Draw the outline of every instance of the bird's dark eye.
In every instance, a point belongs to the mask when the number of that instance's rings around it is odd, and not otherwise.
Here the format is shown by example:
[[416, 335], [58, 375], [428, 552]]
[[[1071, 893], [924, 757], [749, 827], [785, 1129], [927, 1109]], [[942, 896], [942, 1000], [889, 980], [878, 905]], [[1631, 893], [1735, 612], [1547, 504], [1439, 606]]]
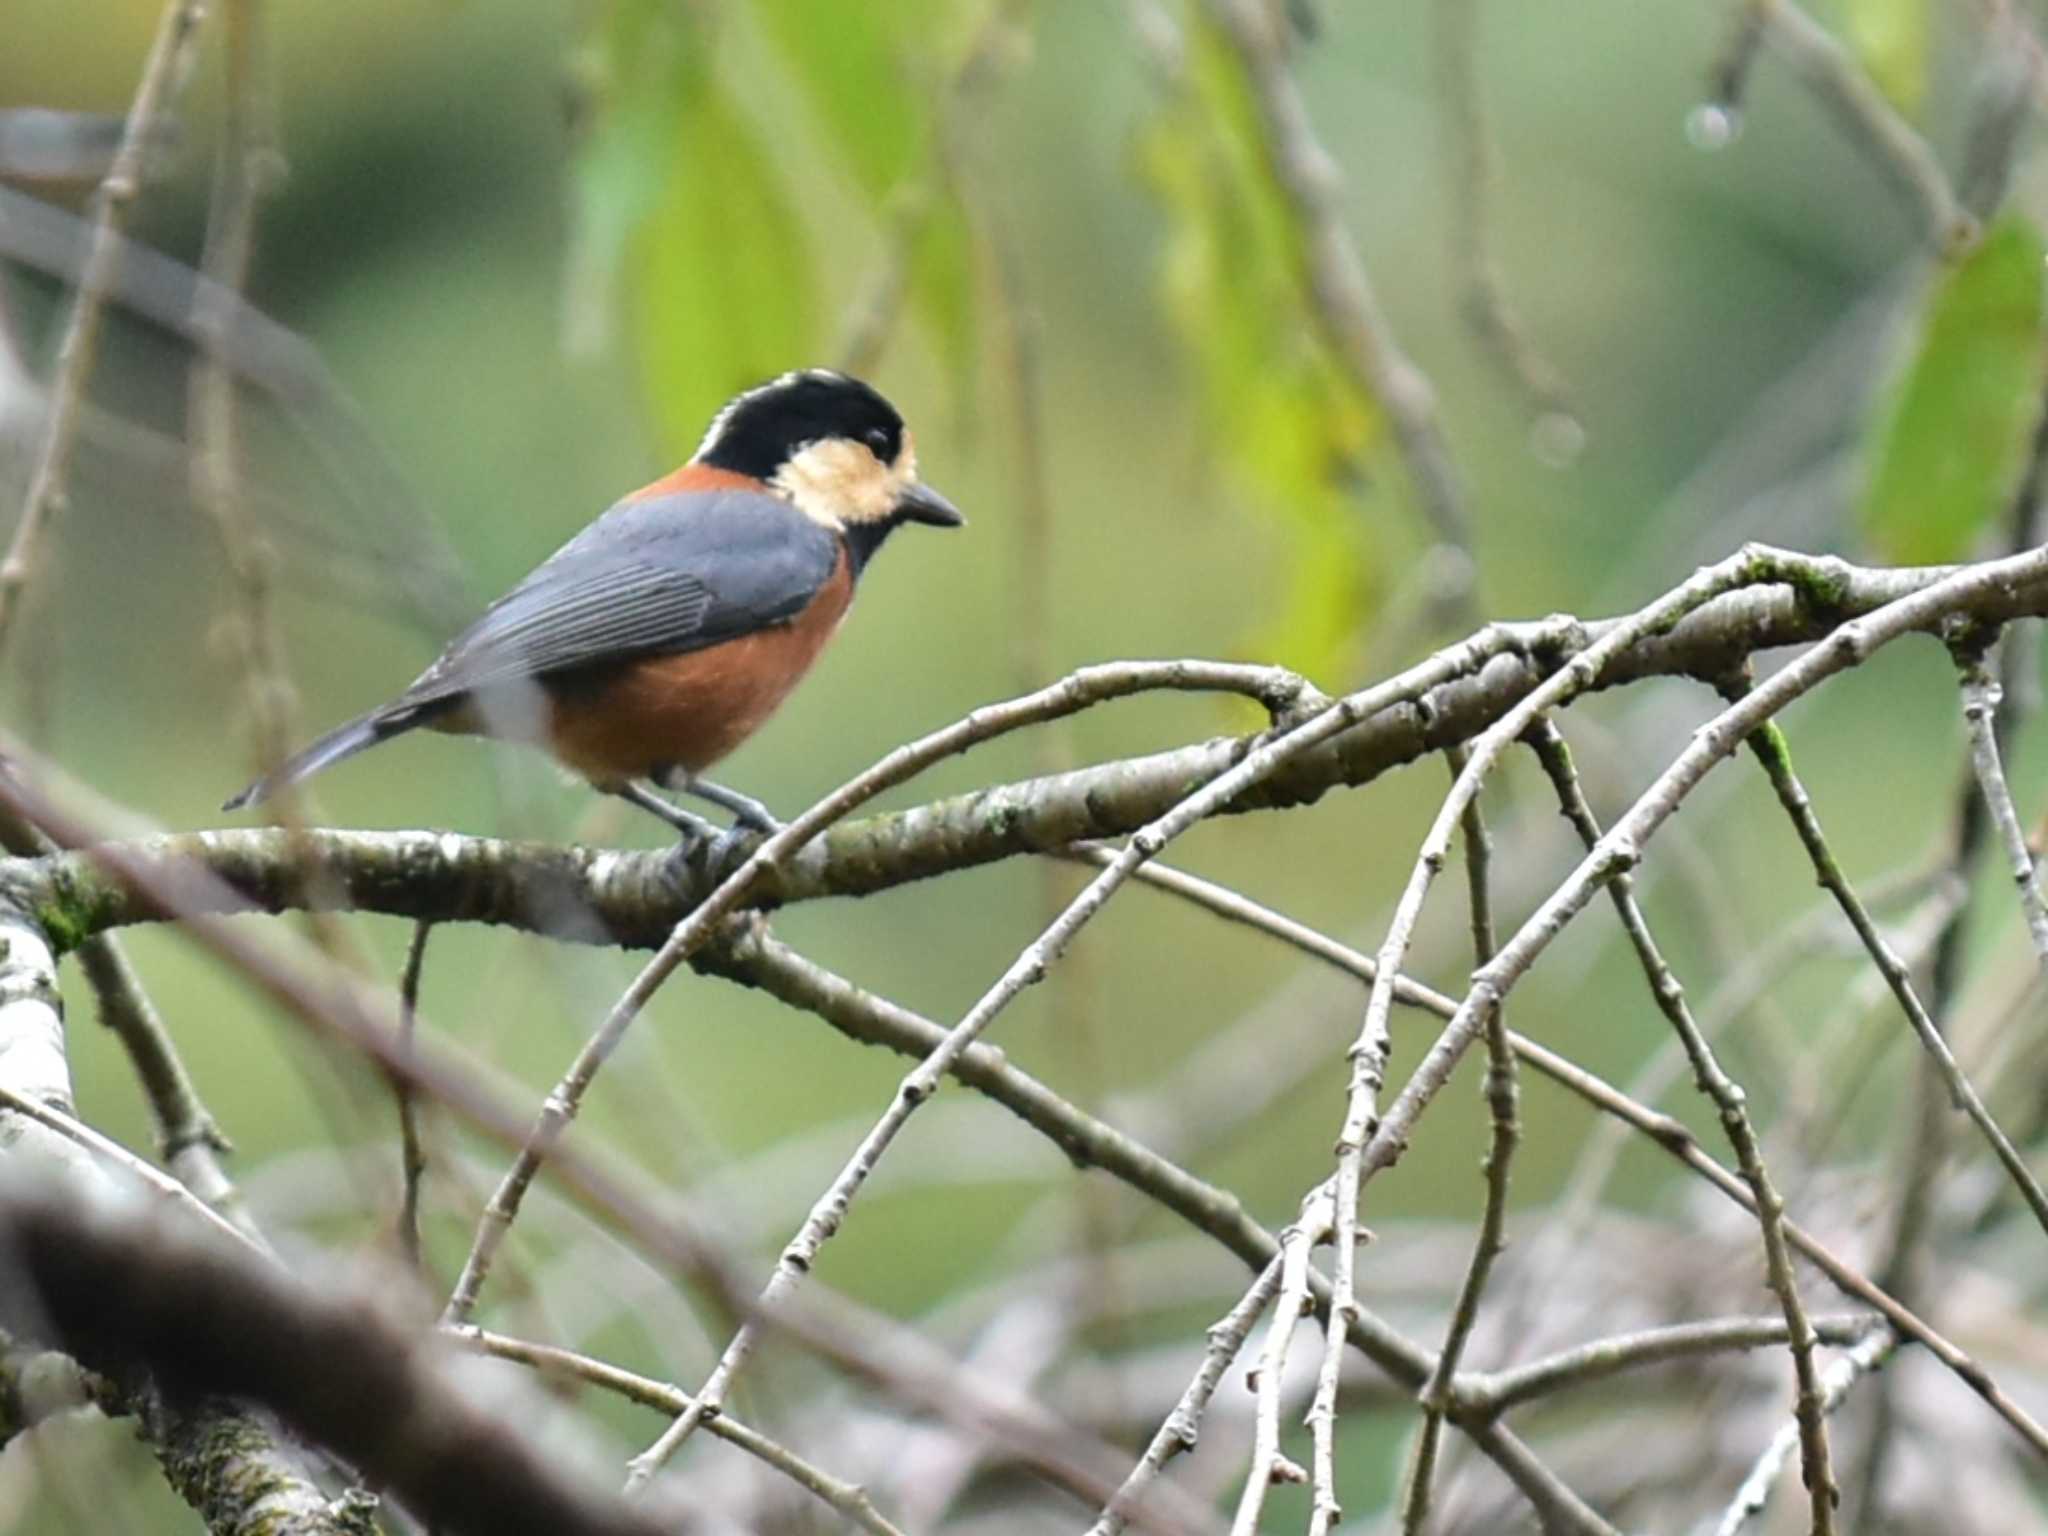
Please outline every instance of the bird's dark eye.
[[869, 429], [864, 438], [864, 442], [872, 451], [877, 459], [885, 463], [891, 459], [889, 434], [882, 428]]

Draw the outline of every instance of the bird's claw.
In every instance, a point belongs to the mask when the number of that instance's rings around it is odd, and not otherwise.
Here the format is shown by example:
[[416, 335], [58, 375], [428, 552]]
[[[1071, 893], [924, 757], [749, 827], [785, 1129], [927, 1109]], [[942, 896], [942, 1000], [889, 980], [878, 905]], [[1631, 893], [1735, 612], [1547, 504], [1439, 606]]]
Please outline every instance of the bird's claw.
[[707, 869], [717, 874], [721, 878], [737, 868], [754, 844], [766, 836], [780, 829], [778, 823], [765, 830], [749, 825], [742, 821], [726, 829], [710, 841], [706, 858]]

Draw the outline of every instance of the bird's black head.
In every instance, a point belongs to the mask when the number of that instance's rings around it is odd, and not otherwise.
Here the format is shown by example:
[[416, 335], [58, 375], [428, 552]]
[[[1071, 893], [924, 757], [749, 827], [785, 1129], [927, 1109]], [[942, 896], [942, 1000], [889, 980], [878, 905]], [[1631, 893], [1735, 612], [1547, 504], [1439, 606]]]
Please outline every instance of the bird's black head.
[[869, 384], [833, 371], [814, 369], [787, 374], [735, 397], [714, 417], [694, 461], [759, 479], [790, 500], [809, 517], [842, 533], [864, 532], [873, 544], [889, 529], [907, 520], [954, 527], [965, 521], [945, 498], [919, 482], [912, 435], [893, 406]]

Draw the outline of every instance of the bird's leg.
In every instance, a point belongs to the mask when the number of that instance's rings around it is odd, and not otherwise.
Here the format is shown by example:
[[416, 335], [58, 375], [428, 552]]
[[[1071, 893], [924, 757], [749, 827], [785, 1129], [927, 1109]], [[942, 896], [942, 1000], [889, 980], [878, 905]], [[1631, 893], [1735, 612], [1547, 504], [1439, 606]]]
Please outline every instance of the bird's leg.
[[734, 816], [738, 823], [770, 837], [782, 829], [782, 823], [759, 801], [744, 794], [691, 775], [678, 775], [670, 781], [673, 787], [726, 810]]
[[638, 780], [629, 780], [608, 788], [608, 792], [652, 814], [686, 837], [711, 844], [719, 844], [727, 835], [707, 820], [673, 804]]

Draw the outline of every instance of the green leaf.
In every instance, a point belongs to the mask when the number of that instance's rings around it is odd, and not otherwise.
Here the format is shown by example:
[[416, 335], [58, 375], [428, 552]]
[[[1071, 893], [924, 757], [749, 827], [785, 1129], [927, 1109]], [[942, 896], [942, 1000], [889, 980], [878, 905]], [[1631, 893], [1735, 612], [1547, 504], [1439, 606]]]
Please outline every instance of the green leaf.
[[1930, 0], [1846, 0], [1844, 21], [1851, 49], [1885, 95], [1904, 113], [1916, 114], [1926, 94], [1930, 62], [1932, 9]]
[[951, 58], [955, 22], [964, 8], [955, 0], [891, 0], [887, 3], [850, 3], [846, 0], [779, 0], [757, 11], [769, 40], [784, 60], [836, 157], [845, 165], [876, 215], [887, 225], [898, 221], [890, 200], [905, 193], [922, 200], [908, 257], [907, 296], [911, 308], [928, 328], [957, 386], [965, 390], [972, 378], [978, 343], [972, 239], [965, 214], [931, 150], [935, 108]]
[[817, 285], [803, 226], [757, 133], [715, 78], [701, 79], [681, 103], [669, 172], [662, 195], [635, 244], [633, 309], [643, 371], [658, 423], [675, 450], [693, 449], [713, 411], [736, 390], [810, 361], [816, 342]]
[[659, 203], [677, 136], [676, 124], [684, 102], [697, 90], [708, 67], [698, 29], [674, 16], [656, 0], [619, 0], [579, 49], [571, 64], [590, 116], [578, 146], [571, 178], [573, 219], [564, 283], [565, 332], [571, 352], [595, 352], [612, 333], [620, 270], [629, 241]]
[[891, 0], [887, 3], [850, 3], [846, 0], [776, 0], [756, 12], [805, 93], [826, 134], [870, 198], [878, 202], [905, 177], [924, 148], [934, 81], [926, 77], [933, 40], [951, 7], [942, 0]]
[[801, 224], [781, 172], [754, 123], [731, 98], [717, 70], [709, 34], [690, 9], [658, 0], [616, 0], [586, 45], [580, 61], [595, 115], [579, 152], [575, 178], [576, 227], [570, 263], [568, 325], [572, 345], [602, 340], [620, 309], [626, 313], [658, 427], [672, 452], [693, 449], [712, 413], [737, 389], [814, 359], [817, 284]]
[[1237, 61], [1205, 23], [1190, 28], [1186, 88], [1149, 127], [1139, 144], [1141, 168], [1169, 217], [1161, 280], [1166, 307], [1196, 366], [1209, 433], [1236, 472], [1256, 490], [1255, 503], [1279, 511], [1288, 542], [1289, 594], [1285, 608], [1257, 639], [1262, 654], [1320, 676], [1341, 676], [1353, 669], [1363, 620], [1379, 585], [1378, 557], [1354, 493], [1383, 437], [1380, 413], [1330, 353], [1310, 310], [1297, 229], [1265, 163], [1256, 113]]
[[2014, 491], [2043, 394], [2043, 241], [2040, 231], [2020, 214], [2003, 217], [1965, 259], [1946, 272], [1930, 293], [1917, 338], [1872, 438], [1873, 466], [1863, 508], [1864, 530], [1885, 558], [1903, 563], [1944, 563], [1965, 558]]

